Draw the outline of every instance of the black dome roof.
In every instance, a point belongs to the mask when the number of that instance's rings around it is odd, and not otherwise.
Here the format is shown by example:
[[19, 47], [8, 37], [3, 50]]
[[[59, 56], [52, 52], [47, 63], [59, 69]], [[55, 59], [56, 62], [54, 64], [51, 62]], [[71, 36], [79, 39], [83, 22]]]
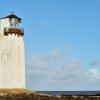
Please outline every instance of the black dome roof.
[[14, 18], [15, 18], [19, 20], [20, 22], [21, 18], [17, 16], [13, 13], [11, 13], [11, 14], [0, 19], [11, 18], [9, 19]]

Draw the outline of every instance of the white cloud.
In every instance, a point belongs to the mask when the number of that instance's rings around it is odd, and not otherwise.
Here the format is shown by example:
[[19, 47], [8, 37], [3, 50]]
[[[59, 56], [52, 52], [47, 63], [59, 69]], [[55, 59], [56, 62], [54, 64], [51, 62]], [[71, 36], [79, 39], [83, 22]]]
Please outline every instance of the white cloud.
[[57, 49], [53, 49], [55, 50], [51, 50], [49, 53], [49, 56], [55, 58], [57, 58], [63, 56], [64, 54], [60, 51]]
[[96, 79], [100, 79], [100, 71], [99, 73], [98, 69], [90, 69], [88, 73], [89, 77], [92, 78]]
[[[99, 83], [100, 83], [100, 77], [99, 79], [100, 74], [98, 70], [96, 69], [90, 69], [86, 71], [82, 66], [80, 62], [81, 61], [73, 60], [69, 60], [62, 57], [64, 57], [65, 52], [64, 54], [62, 51], [57, 50], [53, 50], [48, 53], [48, 54], [43, 56], [37, 55], [33, 55], [32, 57], [27, 65], [27, 79], [28, 87], [37, 90], [77, 90], [75, 89], [80, 90], [95, 89], [100, 86], [96, 84]], [[63, 58], [63, 60], [61, 59]], [[54, 59], [55, 58], [57, 59]]]

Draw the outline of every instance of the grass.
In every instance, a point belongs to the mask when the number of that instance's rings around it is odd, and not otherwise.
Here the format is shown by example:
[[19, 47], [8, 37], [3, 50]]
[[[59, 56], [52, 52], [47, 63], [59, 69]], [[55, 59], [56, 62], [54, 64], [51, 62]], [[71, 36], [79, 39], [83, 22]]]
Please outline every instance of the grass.
[[15, 94], [28, 93], [33, 93], [33, 91], [27, 89], [19, 88], [9, 88], [11, 89], [7, 88], [1, 88], [0, 91], [0, 93], [4, 93]]

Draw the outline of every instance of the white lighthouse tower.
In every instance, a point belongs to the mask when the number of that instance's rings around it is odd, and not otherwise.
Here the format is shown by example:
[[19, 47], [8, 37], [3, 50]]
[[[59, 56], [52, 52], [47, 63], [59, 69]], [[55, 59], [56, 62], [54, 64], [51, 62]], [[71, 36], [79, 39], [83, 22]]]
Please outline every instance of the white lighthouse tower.
[[25, 66], [24, 57], [25, 59], [24, 54], [24, 47], [23, 38], [24, 32], [22, 28], [20, 28], [21, 18], [20, 18], [13, 13], [11, 13], [11, 14], [5, 17], [1, 18], [1, 22], [0, 27], [1, 25], [0, 32], [0, 88], [25, 88]]

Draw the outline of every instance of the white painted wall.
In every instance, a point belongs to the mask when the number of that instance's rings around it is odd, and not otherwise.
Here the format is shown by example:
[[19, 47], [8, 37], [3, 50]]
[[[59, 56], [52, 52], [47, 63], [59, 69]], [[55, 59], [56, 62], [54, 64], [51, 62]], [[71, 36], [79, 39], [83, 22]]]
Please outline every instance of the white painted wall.
[[3, 34], [5, 26], [6, 27], [10, 27], [10, 25], [9, 18], [4, 18], [6, 19], [1, 19], [0, 24], [0, 34]]
[[7, 35], [9, 36], [4, 36], [3, 32], [3, 28], [5, 27], [9, 27], [9, 22], [7, 18], [6, 20], [4, 19], [1, 20], [1, 25], [0, 40], [0, 88], [25, 88], [25, 63], [24, 59], [25, 61], [24, 52], [24, 45], [23, 38], [21, 36], [17, 37], [19, 36], [15, 36], [15, 34], [10, 35], [12, 34]]
[[9, 36], [4, 36], [0, 37], [0, 88], [25, 88], [25, 69], [24, 54], [24, 45], [22, 37], [18, 37], [14, 35], [10, 35], [9, 33]]

